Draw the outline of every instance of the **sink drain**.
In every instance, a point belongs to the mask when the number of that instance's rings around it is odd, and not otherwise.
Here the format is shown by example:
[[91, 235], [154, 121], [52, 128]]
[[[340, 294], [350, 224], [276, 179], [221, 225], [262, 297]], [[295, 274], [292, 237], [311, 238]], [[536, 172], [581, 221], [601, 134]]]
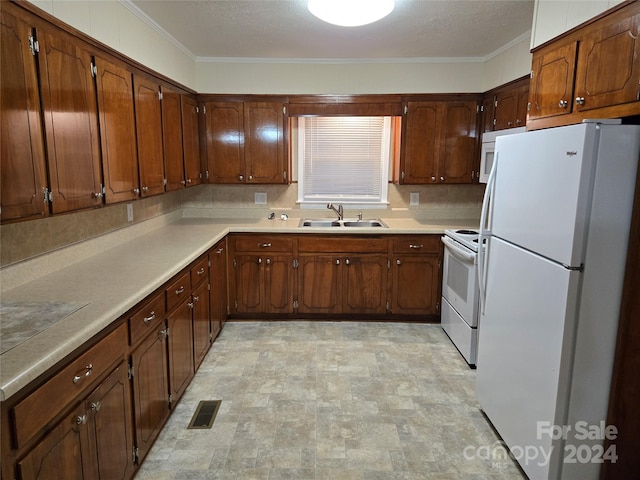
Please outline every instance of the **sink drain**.
[[220, 400], [209, 400], [207, 401], [200, 401], [192, 418], [187, 428], [190, 429], [208, 429], [212, 427], [214, 421], [220, 406], [221, 402]]

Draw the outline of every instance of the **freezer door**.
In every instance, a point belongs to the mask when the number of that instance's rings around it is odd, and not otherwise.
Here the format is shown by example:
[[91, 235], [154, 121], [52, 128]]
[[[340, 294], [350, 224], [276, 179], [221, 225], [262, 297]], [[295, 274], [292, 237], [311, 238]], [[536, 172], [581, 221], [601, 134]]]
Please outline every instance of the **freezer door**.
[[[487, 294], [484, 314], [480, 319], [478, 328], [479, 334], [476, 393], [482, 408], [508, 446], [535, 449], [539, 456], [533, 459], [518, 459], [525, 473], [532, 479], [558, 478], [563, 448], [548, 435], [538, 435], [538, 422], [546, 422], [550, 425], [561, 425], [565, 423], [576, 311], [578, 287], [581, 274], [495, 238], [490, 237], [486, 282]], [[550, 461], [544, 462], [542, 455], [550, 453]]]
[[565, 265], [578, 266], [583, 262], [585, 233], [596, 154], [596, 142], [597, 132], [595, 124], [580, 124], [497, 138], [496, 145], [497, 165], [494, 196], [491, 203], [490, 228], [492, 234]]

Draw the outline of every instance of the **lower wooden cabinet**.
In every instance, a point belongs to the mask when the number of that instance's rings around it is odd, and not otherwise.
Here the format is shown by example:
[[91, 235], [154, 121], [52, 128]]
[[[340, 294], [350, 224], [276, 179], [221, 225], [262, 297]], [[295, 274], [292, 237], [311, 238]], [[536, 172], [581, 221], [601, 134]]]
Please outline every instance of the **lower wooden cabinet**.
[[193, 304], [192, 311], [193, 333], [193, 347], [194, 369], [198, 368], [208, 351], [212, 341], [211, 332], [210, 297], [209, 296], [209, 282], [203, 282], [193, 291], [191, 303]]
[[169, 381], [170, 401], [173, 402], [179, 399], [193, 377], [194, 373], [193, 341], [192, 320], [192, 306], [189, 298], [181, 304], [167, 317], [168, 337], [167, 335], [169, 371]]
[[210, 307], [211, 329], [212, 341], [219, 334], [225, 322], [228, 315], [228, 302], [227, 295], [228, 291], [227, 272], [227, 240], [224, 239], [214, 246], [209, 255], [210, 271]]
[[134, 469], [133, 456], [133, 436], [131, 426], [131, 399], [126, 361], [122, 361], [109, 376], [39, 442], [18, 464], [22, 480], [31, 479], [126, 479], [131, 477]]

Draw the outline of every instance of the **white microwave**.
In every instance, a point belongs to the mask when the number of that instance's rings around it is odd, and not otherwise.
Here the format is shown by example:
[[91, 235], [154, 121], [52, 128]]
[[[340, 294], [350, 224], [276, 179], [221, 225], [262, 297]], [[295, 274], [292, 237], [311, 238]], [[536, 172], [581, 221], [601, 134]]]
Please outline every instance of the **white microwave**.
[[515, 128], [488, 132], [485, 132], [482, 137], [482, 142], [479, 181], [481, 183], [487, 183], [488, 179], [493, 163], [495, 148], [495, 141], [498, 136], [507, 135], [525, 132], [527, 127], [519, 127]]

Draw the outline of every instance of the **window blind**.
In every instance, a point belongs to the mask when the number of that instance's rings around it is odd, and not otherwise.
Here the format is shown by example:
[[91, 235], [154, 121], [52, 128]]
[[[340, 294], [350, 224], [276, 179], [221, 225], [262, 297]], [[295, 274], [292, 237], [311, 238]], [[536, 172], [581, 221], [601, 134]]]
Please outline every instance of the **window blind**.
[[299, 202], [318, 202], [335, 201], [355, 203], [386, 203], [387, 199], [390, 129], [390, 117], [309, 117], [300, 119], [299, 158]]

